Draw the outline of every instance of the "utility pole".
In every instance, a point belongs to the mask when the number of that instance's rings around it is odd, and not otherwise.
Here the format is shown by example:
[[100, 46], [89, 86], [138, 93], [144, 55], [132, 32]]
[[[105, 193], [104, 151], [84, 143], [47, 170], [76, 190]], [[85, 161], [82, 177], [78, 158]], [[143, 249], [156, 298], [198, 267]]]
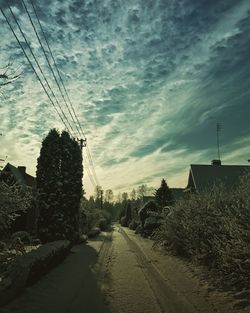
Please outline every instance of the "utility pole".
[[84, 139], [80, 138], [82, 139], [77, 139], [79, 143], [81, 150], [82, 152], [84, 146], [85, 148], [87, 144], [87, 139]]

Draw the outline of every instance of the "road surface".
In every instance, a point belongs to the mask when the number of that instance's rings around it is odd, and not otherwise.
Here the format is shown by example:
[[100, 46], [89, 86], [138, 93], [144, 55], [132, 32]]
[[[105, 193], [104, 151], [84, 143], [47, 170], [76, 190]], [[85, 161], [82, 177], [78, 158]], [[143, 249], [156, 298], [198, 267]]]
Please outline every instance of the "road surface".
[[[46, 275], [34, 285], [26, 289], [24, 293], [0, 310], [1, 313], [217, 313], [234, 313], [232, 305], [228, 299], [223, 293], [209, 292], [206, 282], [202, 282], [186, 264], [176, 258], [161, 254], [152, 249], [152, 242], [137, 235], [129, 229], [114, 225], [113, 230], [102, 235], [86, 244], [73, 247], [71, 253], [61, 264]], [[238, 312], [248, 312], [243, 310]]]

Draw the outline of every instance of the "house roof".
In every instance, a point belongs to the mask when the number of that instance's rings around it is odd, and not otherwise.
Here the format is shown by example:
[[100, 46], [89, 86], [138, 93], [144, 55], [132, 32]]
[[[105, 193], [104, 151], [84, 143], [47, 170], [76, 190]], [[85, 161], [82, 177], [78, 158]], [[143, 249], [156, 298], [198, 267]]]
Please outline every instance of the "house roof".
[[246, 165], [203, 165], [191, 164], [190, 168], [188, 184], [187, 188], [194, 188], [198, 192], [200, 192], [210, 188], [215, 184], [220, 182], [224, 184], [226, 188], [229, 188], [236, 184], [239, 180], [239, 177], [244, 175], [250, 170], [250, 166]]
[[178, 200], [182, 198], [183, 196], [184, 188], [170, 188], [171, 191], [174, 198], [174, 200]]
[[143, 196], [142, 200], [143, 204], [145, 204], [150, 201], [153, 200], [154, 202], [155, 198], [154, 196]]
[[[18, 183], [22, 186], [28, 186], [34, 188], [36, 187], [36, 181], [35, 177], [32, 176], [23, 171], [9, 163], [8, 162], [1, 172], [1, 176], [2, 175], [7, 172], [10, 172]], [[22, 168], [24, 168], [23, 166]]]

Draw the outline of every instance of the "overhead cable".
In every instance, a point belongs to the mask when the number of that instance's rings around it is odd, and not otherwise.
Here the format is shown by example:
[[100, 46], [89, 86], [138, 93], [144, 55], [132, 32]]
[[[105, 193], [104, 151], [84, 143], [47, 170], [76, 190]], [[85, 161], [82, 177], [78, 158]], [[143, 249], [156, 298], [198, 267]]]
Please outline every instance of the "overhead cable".
[[[9, 6], [9, 9], [18, 28], [33, 58], [40, 71], [42, 75], [44, 80], [45, 80], [46, 84], [55, 100], [63, 116], [72, 132], [74, 133], [74, 130], [71, 125], [60, 104], [57, 98], [48, 81], [37, 59], [33, 52], [25, 35], [20, 26], [19, 22], [18, 22], [16, 17], [11, 8]], [[72, 133], [70, 132], [69, 132], [70, 134]]]
[[38, 80], [47, 96], [55, 109], [62, 122], [69, 133], [70, 133], [68, 127], [64, 121], [63, 117], [62, 117], [57, 108], [55, 104], [45, 87], [45, 86], [42, 81], [36, 70], [33, 65], [31, 61], [24, 48], [16, 34], [15, 31], [9, 21], [3, 10], [0, 7], [1, 12], [5, 19], [14, 36], [22, 50], [25, 56], [33, 70]]

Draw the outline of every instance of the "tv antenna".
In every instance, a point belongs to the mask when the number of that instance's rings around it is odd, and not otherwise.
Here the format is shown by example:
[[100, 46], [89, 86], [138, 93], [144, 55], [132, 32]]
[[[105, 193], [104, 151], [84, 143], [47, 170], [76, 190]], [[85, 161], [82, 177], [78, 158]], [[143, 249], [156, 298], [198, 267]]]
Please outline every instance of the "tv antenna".
[[217, 144], [218, 160], [220, 160], [220, 134], [222, 127], [221, 129], [221, 124], [218, 122], [217, 121], [216, 128]]
[[1, 163], [5, 163], [8, 157], [9, 156], [5, 156], [5, 158], [0, 158], [0, 170], [1, 169], [3, 168], [3, 164], [2, 166]]

